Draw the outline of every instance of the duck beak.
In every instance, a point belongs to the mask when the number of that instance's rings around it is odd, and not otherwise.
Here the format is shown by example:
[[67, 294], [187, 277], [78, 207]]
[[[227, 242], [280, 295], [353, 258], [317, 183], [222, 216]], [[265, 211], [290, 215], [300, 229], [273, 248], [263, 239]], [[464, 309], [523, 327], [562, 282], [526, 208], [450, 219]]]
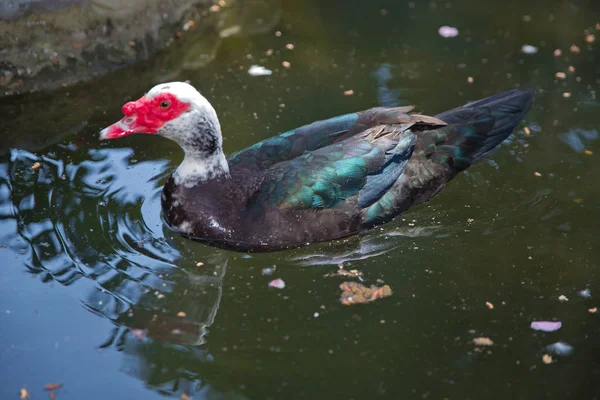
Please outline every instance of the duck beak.
[[135, 133], [153, 133], [151, 129], [137, 122], [137, 115], [130, 115], [125, 117], [119, 121], [105, 128], [100, 131], [100, 140], [113, 139], [121, 138]]

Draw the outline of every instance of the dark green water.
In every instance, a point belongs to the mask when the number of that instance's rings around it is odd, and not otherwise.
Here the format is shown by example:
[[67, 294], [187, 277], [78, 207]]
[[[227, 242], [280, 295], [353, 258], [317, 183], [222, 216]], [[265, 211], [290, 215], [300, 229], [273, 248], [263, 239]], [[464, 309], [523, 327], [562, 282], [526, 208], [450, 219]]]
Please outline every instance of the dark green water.
[[[599, 192], [600, 54], [600, 5], [583, 1], [532, 1], [398, 2], [341, 0], [280, 3], [273, 30], [223, 39], [216, 47], [216, 58], [204, 68], [192, 69], [173, 61], [200, 48], [198, 40], [184, 38], [156, 59], [53, 94], [27, 96], [1, 101], [3, 146], [0, 162], [0, 365], [0, 399], [18, 399], [22, 387], [35, 399], [46, 398], [44, 384], [62, 382], [57, 399], [146, 399], [189, 395], [195, 399], [422, 399], [600, 399], [600, 314], [587, 311], [600, 305], [599, 246], [600, 196]], [[220, 114], [228, 154], [264, 138], [308, 122], [377, 105], [413, 105], [430, 115], [515, 86], [537, 88], [536, 103], [520, 128], [491, 159], [461, 175], [435, 199], [359, 239], [270, 254], [247, 255], [214, 249], [171, 235], [159, 218], [159, 193], [165, 179], [183, 157], [175, 144], [156, 137], [136, 136], [103, 144], [96, 139], [100, 129], [120, 118], [120, 106], [159, 82], [188, 79], [207, 96]], [[367, 285], [381, 279], [392, 288], [394, 295], [367, 305], [344, 306], [339, 303], [341, 277], [323, 277], [340, 264], [363, 271]], [[552, 355], [554, 363], [543, 364], [544, 347], [561, 340], [574, 347], [569, 356]], [[562, 320], [563, 327], [552, 334], [530, 330], [532, 320]], [[255, 63], [275, 71], [270, 77], [252, 77], [246, 72]], [[441, 25], [457, 26], [460, 35], [444, 40], [436, 32]], [[488, 336], [495, 344], [477, 348], [471, 339]], [[287, 282], [283, 290], [267, 288], [274, 277]], [[539, 51], [529, 55], [520, 52], [523, 44], [535, 45]], [[261, 269], [277, 265], [273, 276], [262, 276]], [[585, 43], [586, 32], [597, 35], [594, 44]], [[580, 47], [579, 55], [568, 51], [572, 43]], [[559, 71], [567, 73], [565, 81], [553, 77]], [[591, 299], [577, 294], [587, 288]]]

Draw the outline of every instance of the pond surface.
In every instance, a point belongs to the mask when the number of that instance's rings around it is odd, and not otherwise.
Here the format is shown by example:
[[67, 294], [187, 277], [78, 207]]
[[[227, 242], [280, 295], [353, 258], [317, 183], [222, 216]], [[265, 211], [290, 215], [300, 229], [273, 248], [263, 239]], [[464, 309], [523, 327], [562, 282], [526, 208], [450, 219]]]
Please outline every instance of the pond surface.
[[[184, 38], [158, 58], [52, 94], [31, 95], [1, 100], [0, 199], [0, 327], [0, 398], [16, 400], [24, 387], [34, 400], [48, 396], [43, 386], [61, 382], [56, 399], [148, 399], [168, 397], [202, 399], [367, 399], [371, 398], [500, 399], [591, 399], [600, 397], [600, 312], [599, 244], [600, 196], [599, 142], [600, 34], [600, 7], [591, 1], [504, 2], [313, 1], [275, 3], [277, 19], [263, 32], [221, 38], [212, 63], [195, 69], [174, 63], [173, 51], [185, 54], [207, 48]], [[120, 106], [160, 82], [188, 79], [208, 97], [220, 115], [227, 154], [283, 131], [319, 119], [376, 106], [416, 105], [418, 110], [431, 115], [512, 87], [536, 87], [537, 98], [524, 123], [491, 159], [458, 176], [436, 199], [361, 237], [284, 252], [247, 255], [208, 247], [173, 235], [159, 219], [159, 197], [163, 182], [183, 158], [178, 146], [159, 137], [135, 136], [107, 143], [98, 141], [98, 130], [120, 118]], [[393, 296], [364, 305], [343, 306], [339, 301], [341, 277], [325, 277], [340, 265], [363, 272], [364, 284], [389, 284]], [[562, 329], [549, 333], [531, 330], [532, 320], [562, 321]], [[574, 348], [570, 355], [557, 355], [545, 347], [561, 340]], [[441, 38], [437, 29], [445, 24], [459, 28], [457, 38]], [[251, 76], [246, 71], [254, 64], [273, 70], [270, 76]], [[285, 289], [268, 288], [269, 280], [284, 279]], [[475, 346], [473, 338], [490, 338], [493, 346]], [[523, 54], [522, 45], [536, 46], [536, 54]], [[565, 72], [566, 79], [555, 78], [555, 72]], [[274, 268], [272, 275], [264, 275], [263, 268]]]

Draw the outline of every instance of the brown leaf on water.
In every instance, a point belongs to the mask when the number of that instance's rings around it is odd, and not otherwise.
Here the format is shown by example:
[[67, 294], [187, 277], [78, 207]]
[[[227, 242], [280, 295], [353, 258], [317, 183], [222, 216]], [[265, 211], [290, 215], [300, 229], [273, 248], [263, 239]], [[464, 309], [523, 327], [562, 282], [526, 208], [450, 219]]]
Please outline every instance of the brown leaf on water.
[[180, 399], [183, 400], [190, 400], [192, 399], [188, 394], [184, 393], [183, 392], [180, 396]]
[[61, 383], [51, 383], [53, 384], [48, 384], [44, 386], [44, 390], [49, 391], [55, 390], [63, 386], [62, 385]]
[[343, 282], [339, 287], [343, 291], [340, 299], [341, 303], [345, 305], [362, 304], [386, 297], [391, 296], [392, 292], [390, 287], [386, 285], [379, 287], [372, 285], [369, 287], [356, 282]]
[[491, 346], [493, 345], [493, 341], [489, 338], [485, 337], [478, 337], [473, 339], [473, 343], [477, 346]]
[[355, 269], [351, 270], [345, 270], [343, 266], [339, 266], [339, 269], [335, 272], [329, 273], [324, 275], [324, 277], [339, 276], [358, 278], [363, 276], [363, 273]]
[[34, 163], [31, 167], [32, 170], [38, 170], [41, 166], [42, 165], [38, 162]]
[[489, 301], [485, 303], [487, 307], [491, 310], [492, 309], [494, 309], [494, 305], [490, 302]]

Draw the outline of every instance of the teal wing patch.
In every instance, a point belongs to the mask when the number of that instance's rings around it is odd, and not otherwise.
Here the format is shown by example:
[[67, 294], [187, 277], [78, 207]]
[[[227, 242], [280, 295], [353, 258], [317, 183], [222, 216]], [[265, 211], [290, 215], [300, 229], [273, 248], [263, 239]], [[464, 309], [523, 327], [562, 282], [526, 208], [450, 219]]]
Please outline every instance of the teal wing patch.
[[339, 206], [352, 196], [358, 195], [357, 206], [370, 204], [383, 195], [386, 191], [401, 174], [414, 147], [414, 135], [407, 133], [392, 140], [386, 137], [374, 140], [366, 140], [366, 133], [359, 138], [351, 138], [277, 165], [269, 171], [268, 178], [258, 192], [254, 200], [256, 204], [267, 204], [274, 207], [304, 209], [331, 209]]
[[313, 151], [330, 145], [343, 138], [354, 125], [359, 117], [359, 113], [351, 113], [322, 121], [318, 121], [264, 140], [234, 154], [228, 160], [231, 167], [242, 166], [248, 168], [265, 169], [277, 163], [293, 159], [300, 156], [307, 151]]

